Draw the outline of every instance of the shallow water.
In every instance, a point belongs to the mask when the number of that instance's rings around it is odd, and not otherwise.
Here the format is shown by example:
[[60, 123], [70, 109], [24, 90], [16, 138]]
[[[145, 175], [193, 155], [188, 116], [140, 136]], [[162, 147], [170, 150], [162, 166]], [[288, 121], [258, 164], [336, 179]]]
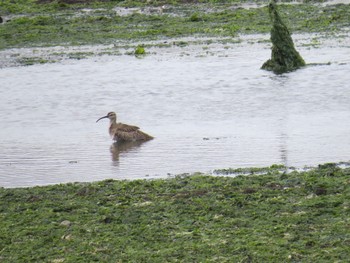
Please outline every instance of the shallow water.
[[[232, 167], [267, 166], [275, 163], [301, 167], [327, 162], [349, 161], [350, 151], [350, 56], [350, 49], [346, 38], [341, 42], [321, 44], [317, 47], [297, 46], [307, 63], [332, 63], [328, 65], [310, 66], [292, 73], [277, 76], [258, 69], [270, 55], [269, 43], [245, 41], [231, 46], [227, 44], [218, 45], [160, 48], [157, 52], [140, 59], [130, 56], [108, 56], [60, 63], [0, 69], [0, 117], [1, 121], [0, 138], [0, 186], [7, 187], [40, 185], [80, 181], [94, 181], [109, 178], [117, 179], [158, 178], [186, 172], [209, 172], [215, 169]], [[108, 135], [108, 120], [94, 122], [109, 111], [116, 111], [120, 122], [136, 125], [156, 138], [140, 145], [134, 144], [115, 147]]]

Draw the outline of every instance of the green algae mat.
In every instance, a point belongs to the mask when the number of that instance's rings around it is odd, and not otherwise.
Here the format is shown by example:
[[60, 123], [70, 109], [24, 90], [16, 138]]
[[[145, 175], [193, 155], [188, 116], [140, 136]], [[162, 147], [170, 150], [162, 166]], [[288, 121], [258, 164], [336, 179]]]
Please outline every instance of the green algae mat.
[[[45, 1], [23, 0], [18, 1], [4, 0], [0, 4], [0, 16], [3, 17], [4, 22], [0, 24], [0, 50], [19, 47], [36, 47], [62, 45], [111, 44], [118, 40], [137, 41], [190, 36], [206, 36], [225, 37], [239, 34], [270, 33], [271, 25], [268, 9], [266, 2], [257, 2], [257, 6], [253, 8], [246, 8], [245, 2], [235, 1], [204, 1], [200, 3], [188, 2], [182, 5], [180, 1], [84, 1], [75, 1], [79, 4], [66, 4], [73, 1]], [[316, 2], [309, 2], [300, 4], [279, 3], [279, 11], [282, 19], [291, 32], [337, 32], [350, 26], [350, 10], [349, 5], [340, 4], [336, 5], [321, 5]]]
[[[41, 187], [10, 189], [0, 189], [0, 262], [313, 262], [346, 262], [350, 257], [350, 168], [342, 169], [333, 164], [326, 164], [309, 171], [285, 173], [273, 167], [261, 170], [262, 175], [253, 175], [260, 170], [233, 170], [237, 177], [207, 176], [203, 175], [181, 176], [172, 179], [154, 180], [118, 181], [109, 180], [93, 183], [75, 183]], [[227, 174], [233, 171], [219, 171]]]
[[283, 22], [277, 10], [276, 1], [272, 0], [269, 5], [269, 11], [272, 23], [271, 36], [271, 41], [273, 45], [272, 50], [271, 58], [262, 65], [262, 69], [270, 70], [278, 74], [287, 72], [295, 70], [301, 67], [305, 66], [305, 61], [296, 50], [292, 39], [291, 34], [286, 26]]

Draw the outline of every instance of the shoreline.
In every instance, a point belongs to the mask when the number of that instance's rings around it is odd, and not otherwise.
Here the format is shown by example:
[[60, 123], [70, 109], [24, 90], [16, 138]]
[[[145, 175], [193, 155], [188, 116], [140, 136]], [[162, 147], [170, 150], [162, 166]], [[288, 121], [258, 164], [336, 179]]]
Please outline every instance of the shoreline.
[[207, 172], [200, 171], [196, 172], [190, 172], [175, 174], [168, 173], [167, 176], [145, 176], [142, 178], [132, 178], [128, 179], [122, 178], [118, 179], [112, 178], [106, 178], [101, 180], [87, 181], [74, 181], [54, 183], [41, 184], [24, 186], [12, 186], [8, 187], [0, 185], [0, 189], [14, 189], [23, 189], [53, 187], [69, 185], [74, 184], [78, 185], [82, 185], [97, 184], [104, 181], [125, 182], [139, 181], [158, 180], [172, 180], [178, 178], [195, 176], [199, 176], [224, 177], [233, 178], [243, 176], [265, 176], [269, 174], [284, 174], [286, 175], [294, 173], [306, 173], [311, 172], [316, 170], [320, 167], [332, 167], [337, 169], [346, 170], [350, 170], [350, 161], [342, 161], [335, 163], [332, 162], [328, 163], [320, 164], [316, 166], [292, 167], [288, 167], [284, 165], [280, 164], [273, 164], [267, 167], [255, 167], [225, 168], [215, 169], [211, 171]]
[[[176, 56], [181, 56], [181, 54], [188, 56], [206, 56], [210, 55], [225, 56], [229, 56], [233, 48], [238, 45], [248, 45], [261, 44], [263, 48], [270, 47], [269, 33], [261, 34], [239, 34], [234, 37], [225, 37], [191, 36], [176, 38], [166, 38], [157, 40], [133, 41], [122, 40], [116, 41], [112, 44], [108, 44], [68, 46], [63, 45], [48, 47], [25, 47], [0, 50], [0, 69], [4, 68], [51, 63], [66, 63], [70, 61], [75, 61], [83, 59], [103, 59], [104, 57], [135, 56], [134, 52], [138, 46], [143, 46], [146, 51], [145, 56], [163, 56], [167, 53], [172, 53]], [[350, 47], [347, 43], [350, 38], [350, 30], [345, 29], [336, 33], [325, 32], [313, 33], [297, 33], [292, 35], [296, 46], [300, 48], [306, 47], [317, 48], [324, 46], [334, 47], [338, 45], [345, 47]]]

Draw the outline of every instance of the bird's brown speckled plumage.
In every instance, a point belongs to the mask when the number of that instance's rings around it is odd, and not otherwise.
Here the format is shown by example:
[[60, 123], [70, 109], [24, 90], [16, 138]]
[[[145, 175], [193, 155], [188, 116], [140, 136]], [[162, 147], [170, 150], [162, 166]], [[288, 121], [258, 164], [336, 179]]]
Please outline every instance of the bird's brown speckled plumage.
[[104, 118], [108, 118], [110, 121], [109, 133], [113, 140], [120, 142], [125, 141], [145, 141], [153, 139], [153, 137], [143, 132], [136, 126], [121, 123], [117, 123], [117, 117], [116, 113], [112, 112], [109, 112], [106, 116], [99, 118], [96, 122]]

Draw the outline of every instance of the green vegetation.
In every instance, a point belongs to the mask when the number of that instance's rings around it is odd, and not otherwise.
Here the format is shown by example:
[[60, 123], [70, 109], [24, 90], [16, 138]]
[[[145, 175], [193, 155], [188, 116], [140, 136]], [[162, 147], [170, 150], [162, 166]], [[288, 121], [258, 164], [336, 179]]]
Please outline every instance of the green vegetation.
[[232, 169], [234, 168], [224, 169], [218, 169], [214, 171], [215, 174], [222, 175], [249, 175], [260, 174], [264, 174], [274, 171], [272, 172], [277, 172], [286, 171], [289, 169], [293, 170], [292, 169], [294, 168], [290, 168], [283, 166], [285, 165], [273, 165], [269, 167], [259, 168], [255, 167], [243, 168], [238, 168]]
[[28, 65], [26, 66], [37, 64], [42, 64], [51, 63], [55, 61], [51, 61], [40, 57], [32, 57], [30, 58], [24, 58], [20, 59], [19, 63], [23, 65]]
[[[0, 49], [4, 49], [16, 47], [25, 47], [63, 45], [106, 44], [113, 43], [117, 40], [147, 40], [187, 36], [234, 36], [238, 33], [268, 33], [271, 27], [266, 6], [252, 9], [232, 8], [234, 2], [218, 2], [212, 1], [194, 4], [179, 5], [175, 0], [171, 5], [160, 8], [160, 2], [149, 2], [147, 7], [152, 8], [149, 12], [144, 1], [136, 2], [127, 1], [123, 2], [115, 1], [93, 2], [86, 4], [66, 4], [62, 1], [53, 1], [52, 3], [40, 4], [33, 0], [25, 0], [17, 1], [3, 0], [0, 6], [0, 16], [6, 16], [6, 21], [0, 25]], [[293, 32], [303, 32], [338, 31], [349, 25], [350, 9], [348, 5], [320, 6], [309, 4], [291, 5], [287, 4], [280, 7], [280, 13], [282, 18]], [[133, 11], [124, 6], [140, 8]], [[115, 10], [122, 10], [126, 14], [120, 14]]]
[[193, 13], [190, 17], [191, 18], [189, 18], [191, 22], [197, 22], [203, 20], [199, 17], [201, 16], [196, 12], [197, 13]]
[[138, 45], [135, 49], [134, 53], [136, 57], [137, 56], [141, 56], [146, 54], [146, 52], [144, 46], [140, 45]]
[[285, 173], [281, 172], [279, 166], [262, 169], [266, 174], [231, 177], [219, 177], [199, 175], [189, 176], [179, 176], [173, 179], [124, 181], [107, 180], [94, 183], [75, 183], [41, 187], [10, 189], [0, 189], [0, 262], [207, 262], [345, 262], [349, 259], [350, 231], [350, 168], [342, 169], [333, 164], [326, 164], [310, 171]]
[[271, 34], [272, 50], [271, 58], [262, 65], [262, 69], [269, 70], [274, 72], [278, 74], [288, 72], [299, 68], [305, 65], [305, 61], [296, 50], [290, 33], [288, 29], [281, 19], [277, 7], [275, 0], [271, 0], [269, 6], [269, 13], [271, 18], [272, 24]]

